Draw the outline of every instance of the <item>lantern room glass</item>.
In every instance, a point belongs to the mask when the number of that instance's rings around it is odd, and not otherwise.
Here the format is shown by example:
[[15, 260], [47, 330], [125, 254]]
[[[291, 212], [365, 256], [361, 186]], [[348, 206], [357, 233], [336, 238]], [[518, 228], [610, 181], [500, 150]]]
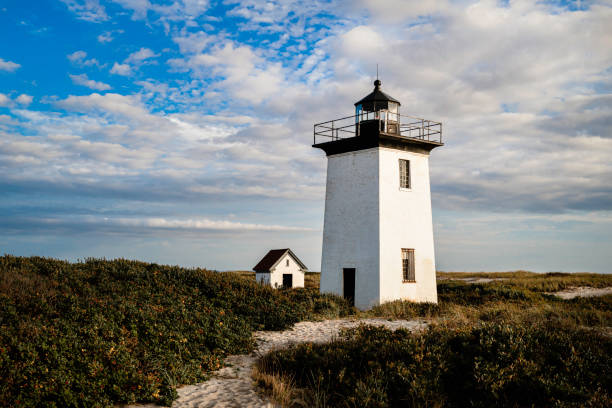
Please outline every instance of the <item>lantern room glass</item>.
[[[380, 129], [386, 132], [398, 133], [399, 117], [399, 104], [394, 102], [389, 102], [379, 105], [387, 105], [383, 108], [376, 106], [376, 103], [371, 107], [374, 110], [364, 109], [363, 104], [359, 104], [355, 106], [355, 123], [358, 125], [363, 122], [375, 120], [381, 121]], [[389, 125], [393, 125], [390, 128]]]

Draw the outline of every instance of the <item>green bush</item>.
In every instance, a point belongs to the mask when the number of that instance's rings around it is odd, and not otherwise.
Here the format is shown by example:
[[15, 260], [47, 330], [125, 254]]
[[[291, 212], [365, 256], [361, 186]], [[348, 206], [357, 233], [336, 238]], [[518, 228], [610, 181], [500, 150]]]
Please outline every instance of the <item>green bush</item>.
[[486, 324], [480, 327], [447, 328], [434, 327], [421, 334], [412, 334], [404, 329], [395, 331], [369, 326], [348, 330], [340, 340], [326, 345], [302, 344], [287, 350], [273, 352], [259, 361], [258, 370], [268, 373], [275, 373], [292, 378], [297, 386], [310, 390], [303, 394], [318, 399], [318, 404], [333, 407], [410, 407], [433, 406], [461, 407], [584, 406], [611, 406], [612, 364], [609, 356], [612, 351], [612, 340], [608, 337], [559, 325], [527, 326], [496, 324]]
[[333, 305], [339, 313], [350, 313], [352, 309], [341, 298], [318, 295], [315, 291], [299, 290], [276, 291], [232, 274], [224, 274], [198, 269], [188, 269], [124, 260], [111, 261], [91, 259], [75, 264], [38, 257], [27, 258], [7, 256], [0, 257], [0, 406], [49, 407], [106, 406], [122, 403], [153, 401], [168, 404], [176, 397], [175, 386], [205, 380], [210, 372], [222, 366], [225, 355], [249, 352], [253, 348], [252, 331], [260, 329], [273, 330], [285, 329], [300, 320], [316, 318], [321, 303]]

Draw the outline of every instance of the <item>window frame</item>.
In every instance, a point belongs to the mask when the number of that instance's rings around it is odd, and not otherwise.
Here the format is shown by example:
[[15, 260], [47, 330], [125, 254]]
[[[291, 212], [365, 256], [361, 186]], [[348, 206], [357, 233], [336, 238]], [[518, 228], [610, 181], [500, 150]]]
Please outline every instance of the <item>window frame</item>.
[[402, 283], [415, 283], [416, 281], [414, 248], [401, 248], [402, 272]]
[[[407, 191], [412, 190], [410, 160], [406, 159], [401, 159], [400, 157], [399, 162], [399, 186], [400, 190]], [[404, 177], [404, 170], [403, 165], [405, 162], [405, 171], [406, 175]], [[403, 183], [405, 180], [407, 183], [407, 188]]]

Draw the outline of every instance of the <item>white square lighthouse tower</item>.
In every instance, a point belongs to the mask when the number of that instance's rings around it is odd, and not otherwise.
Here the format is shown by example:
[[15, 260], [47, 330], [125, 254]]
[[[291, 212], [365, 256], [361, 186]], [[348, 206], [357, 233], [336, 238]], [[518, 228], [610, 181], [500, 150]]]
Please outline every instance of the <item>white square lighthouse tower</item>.
[[366, 309], [385, 302], [402, 299], [420, 302], [437, 302], [436, 278], [428, 159], [431, 150], [442, 145], [442, 127], [440, 123], [399, 114], [400, 102], [380, 91], [381, 83], [377, 78], [374, 91], [356, 103], [356, 115], [314, 125], [314, 147], [322, 149], [328, 158], [320, 291], [324, 293], [334, 293], [344, 296], [360, 309]]

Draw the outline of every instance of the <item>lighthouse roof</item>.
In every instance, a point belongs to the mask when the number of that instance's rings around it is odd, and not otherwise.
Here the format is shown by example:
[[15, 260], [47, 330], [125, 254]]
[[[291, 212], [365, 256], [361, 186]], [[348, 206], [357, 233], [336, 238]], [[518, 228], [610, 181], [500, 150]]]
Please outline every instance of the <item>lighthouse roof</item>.
[[380, 89], [381, 81], [377, 79], [374, 82], [375, 87], [373, 91], [362, 99], [355, 103], [355, 106], [362, 104], [363, 105], [368, 105], [376, 103], [378, 106], [378, 103], [385, 102], [385, 103], [392, 102], [399, 104], [397, 105], [402, 105], [399, 101], [383, 92]]

